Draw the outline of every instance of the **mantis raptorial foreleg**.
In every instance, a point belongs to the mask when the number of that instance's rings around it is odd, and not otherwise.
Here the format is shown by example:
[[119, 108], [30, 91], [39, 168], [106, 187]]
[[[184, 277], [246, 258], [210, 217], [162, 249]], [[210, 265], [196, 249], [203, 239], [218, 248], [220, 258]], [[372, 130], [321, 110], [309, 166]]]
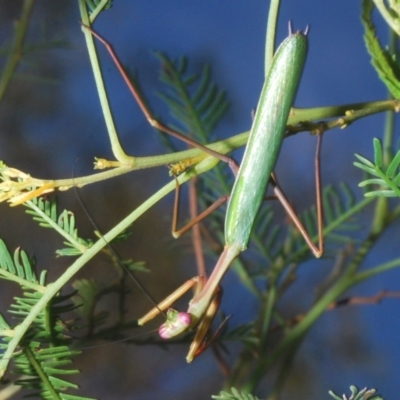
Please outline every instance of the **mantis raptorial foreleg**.
[[104, 45], [119, 71], [129, 89], [148, 122], [153, 127], [178, 139], [186, 143], [190, 146], [195, 147], [210, 155], [219, 159], [227, 163], [235, 174], [238, 169], [236, 162], [228, 156], [221, 154], [172, 129], [158, 120], [154, 118], [149, 108], [134, 84], [129, 78], [111, 45], [103, 38], [89, 27], [84, 25], [82, 25], [84, 29], [87, 29]]

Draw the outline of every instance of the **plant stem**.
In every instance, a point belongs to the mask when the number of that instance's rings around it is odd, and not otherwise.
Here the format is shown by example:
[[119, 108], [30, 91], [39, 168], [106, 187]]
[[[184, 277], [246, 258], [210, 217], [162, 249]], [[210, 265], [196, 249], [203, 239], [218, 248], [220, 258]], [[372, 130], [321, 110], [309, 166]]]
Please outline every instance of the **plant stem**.
[[[4, 375], [14, 352], [22, 338], [41, 311], [44, 309], [51, 300], [78, 271], [91, 259], [119, 234], [129, 226], [145, 212], [163, 198], [169, 193], [175, 190], [176, 182], [174, 179], [153, 195], [95, 243], [66, 270], [55, 282], [48, 284], [42, 298], [33, 306], [29, 314], [21, 324], [16, 327], [13, 337], [8, 344], [8, 347], [0, 362], [0, 378]], [[217, 160], [210, 157], [189, 172], [181, 175], [177, 178], [179, 183], [182, 184], [190, 179], [194, 176], [205, 172], [214, 167]]]
[[266, 32], [265, 58], [264, 67], [264, 76], [267, 77], [273, 57], [274, 53], [275, 43], [277, 24], [280, 6], [280, 0], [271, 0], [268, 15], [267, 27]]
[[11, 47], [10, 54], [3, 70], [2, 75], [0, 81], [0, 102], [3, 100], [12, 78], [19, 63], [23, 55], [23, 44], [25, 39], [29, 21], [35, 1], [33, 0], [25, 0], [23, 6], [21, 16], [15, 23], [15, 31], [13, 43]]
[[[135, 159], [127, 155], [124, 151], [120, 143], [109, 103], [107, 93], [102, 75], [101, 69], [97, 55], [93, 36], [89, 30], [83, 28], [83, 31], [85, 38], [89, 56], [94, 76], [96, 85], [103, 114], [113, 153], [116, 159], [123, 164], [135, 164]], [[90, 26], [90, 22], [85, 1], [86, 0], [79, 0], [79, 6], [82, 23], [86, 26]]]

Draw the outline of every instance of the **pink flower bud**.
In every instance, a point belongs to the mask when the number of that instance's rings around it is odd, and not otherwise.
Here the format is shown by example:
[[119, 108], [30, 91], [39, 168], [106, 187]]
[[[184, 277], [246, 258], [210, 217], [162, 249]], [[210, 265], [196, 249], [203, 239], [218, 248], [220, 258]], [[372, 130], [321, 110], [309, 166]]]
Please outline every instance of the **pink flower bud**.
[[190, 327], [191, 319], [191, 315], [186, 312], [180, 312], [175, 314], [173, 318], [169, 319], [159, 327], [159, 334], [162, 339], [169, 339], [173, 337], [178, 335], [186, 330], [189, 325]]

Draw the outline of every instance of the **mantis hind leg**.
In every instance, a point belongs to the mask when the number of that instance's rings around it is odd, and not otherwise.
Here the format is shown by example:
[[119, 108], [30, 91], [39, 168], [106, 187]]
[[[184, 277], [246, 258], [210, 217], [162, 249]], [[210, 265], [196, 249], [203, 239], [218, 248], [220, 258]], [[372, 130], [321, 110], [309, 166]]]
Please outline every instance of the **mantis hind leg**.
[[323, 222], [323, 204], [322, 199], [321, 168], [320, 157], [322, 141], [322, 134], [318, 135], [315, 157], [315, 171], [316, 193], [317, 224], [318, 238], [318, 244], [316, 245], [313, 241], [287, 199], [282, 190], [278, 186], [275, 176], [272, 173], [270, 181], [273, 187], [274, 193], [282, 204], [294, 224], [300, 232], [312, 252], [316, 258], [320, 258], [324, 252]]

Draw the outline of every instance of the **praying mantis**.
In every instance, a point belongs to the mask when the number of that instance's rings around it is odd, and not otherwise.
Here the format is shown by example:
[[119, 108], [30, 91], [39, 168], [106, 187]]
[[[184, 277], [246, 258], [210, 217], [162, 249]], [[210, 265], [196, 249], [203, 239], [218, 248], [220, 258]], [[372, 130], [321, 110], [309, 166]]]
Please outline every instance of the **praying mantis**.
[[[206, 337], [211, 322], [218, 308], [220, 296], [219, 291], [220, 282], [232, 263], [247, 247], [255, 219], [264, 197], [268, 182], [272, 183], [275, 195], [280, 201], [316, 257], [320, 257], [323, 252], [321, 184], [320, 185], [319, 158], [321, 143], [321, 136], [318, 137], [316, 156], [316, 174], [318, 229], [318, 247], [314, 244], [277, 184], [273, 171], [284, 136], [288, 117], [295, 98], [307, 55], [308, 39], [308, 27], [304, 32], [298, 31], [293, 33], [289, 23], [289, 35], [277, 49], [265, 79], [243, 159], [239, 169], [229, 157], [221, 155], [174, 131], [153, 119], [134, 86], [130, 82], [111, 46], [95, 32], [91, 30], [92, 34], [105, 45], [146, 117], [151, 125], [188, 143], [228, 163], [236, 176], [235, 182], [229, 199], [225, 222], [225, 246], [208, 280], [202, 276], [191, 279], [155, 307], [143, 317], [138, 320], [138, 324], [142, 325], [167, 310], [167, 320], [159, 329], [160, 336], [166, 340], [197, 327], [197, 331], [186, 358], [189, 363], [204, 350]], [[189, 304], [187, 312], [179, 312], [170, 308], [175, 301], [193, 286], [197, 286], [195, 295]]]
[[[271, 175], [278, 156], [290, 110], [294, 101], [307, 54], [307, 31], [293, 33], [290, 28], [288, 37], [277, 50], [269, 72], [265, 80], [243, 159], [230, 196], [225, 221], [225, 247], [207, 282], [202, 279], [192, 279], [138, 321], [141, 326], [163, 310], [169, 308], [179, 294], [186, 292], [193, 284], [202, 285], [190, 302], [187, 312], [178, 313], [174, 310], [169, 310], [167, 320], [160, 328], [160, 335], [164, 338], [171, 338], [200, 324], [186, 359], [189, 363], [202, 351], [204, 338], [208, 331], [210, 320], [217, 307], [218, 299], [214, 303], [220, 281], [232, 263], [247, 247], [254, 221], [263, 200], [269, 180], [273, 183], [275, 193], [304, 237], [316, 257], [320, 257], [323, 253], [322, 214], [321, 194], [318, 168], [317, 172], [317, 202], [319, 243], [316, 247], [306, 233], [301, 223], [294, 213], [285, 197], [276, 184], [275, 178]], [[317, 160], [319, 160], [320, 138], [317, 147]]]

